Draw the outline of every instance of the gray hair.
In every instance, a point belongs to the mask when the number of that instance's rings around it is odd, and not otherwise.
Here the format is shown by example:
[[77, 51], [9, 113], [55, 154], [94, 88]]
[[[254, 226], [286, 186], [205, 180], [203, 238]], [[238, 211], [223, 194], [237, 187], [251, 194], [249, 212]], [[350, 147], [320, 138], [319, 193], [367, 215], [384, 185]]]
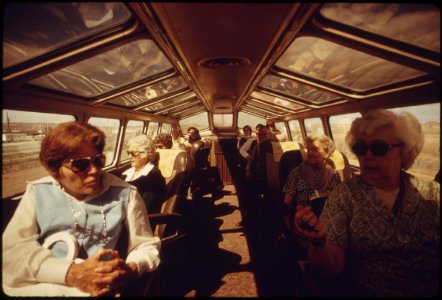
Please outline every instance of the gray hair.
[[363, 135], [372, 135], [378, 128], [390, 126], [394, 129], [395, 136], [399, 141], [405, 144], [402, 150], [402, 158], [401, 167], [405, 170], [409, 169], [413, 164], [416, 158], [423, 148], [424, 138], [419, 121], [411, 114], [407, 112], [403, 112], [399, 114], [383, 109], [376, 109], [366, 113], [361, 117], [354, 120], [351, 126], [350, 130], [347, 134], [345, 139], [347, 143], [351, 148], [358, 138]]
[[127, 146], [128, 144], [128, 149], [131, 148], [136, 149], [141, 152], [145, 152], [145, 154], [141, 156], [144, 157], [149, 156], [149, 158], [152, 158], [155, 152], [155, 146], [151, 138], [149, 137], [145, 134], [141, 134], [134, 137], [129, 140]]
[[319, 141], [325, 149], [326, 147], [328, 151], [328, 157], [332, 155], [336, 148], [334, 141], [328, 136], [326, 135], [318, 135], [312, 134], [307, 137], [306, 142], [308, 142], [312, 143], [315, 141]]

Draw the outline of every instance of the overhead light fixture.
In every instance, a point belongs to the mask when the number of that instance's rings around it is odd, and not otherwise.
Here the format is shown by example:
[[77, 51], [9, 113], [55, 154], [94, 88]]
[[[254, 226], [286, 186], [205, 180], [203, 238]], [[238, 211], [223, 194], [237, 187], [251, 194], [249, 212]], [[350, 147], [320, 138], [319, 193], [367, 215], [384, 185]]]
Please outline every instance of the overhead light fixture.
[[198, 64], [199, 66], [210, 69], [222, 69], [235, 68], [242, 67], [246, 66], [250, 64], [250, 60], [247, 59], [242, 57], [216, 57], [212, 58], [209, 58], [201, 60]]

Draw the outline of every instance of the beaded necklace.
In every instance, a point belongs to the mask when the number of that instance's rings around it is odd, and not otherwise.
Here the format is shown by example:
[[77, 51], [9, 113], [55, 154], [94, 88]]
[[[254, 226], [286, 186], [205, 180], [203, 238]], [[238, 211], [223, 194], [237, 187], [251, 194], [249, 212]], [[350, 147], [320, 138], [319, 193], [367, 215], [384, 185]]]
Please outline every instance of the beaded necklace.
[[74, 235], [76, 239], [82, 239], [82, 243], [88, 236], [92, 239], [96, 238], [100, 242], [106, 245], [109, 240], [107, 228], [106, 217], [100, 196], [98, 199], [100, 206], [100, 211], [102, 218], [102, 228], [100, 232], [94, 232], [94, 231], [81, 226], [78, 222], [78, 218], [81, 214], [81, 211], [77, 211], [74, 209], [72, 197], [69, 193], [67, 193], [65, 189], [57, 182], [57, 184], [68, 199], [71, 211], [74, 219], [74, 223], [72, 227], [73, 231], [73, 235]]

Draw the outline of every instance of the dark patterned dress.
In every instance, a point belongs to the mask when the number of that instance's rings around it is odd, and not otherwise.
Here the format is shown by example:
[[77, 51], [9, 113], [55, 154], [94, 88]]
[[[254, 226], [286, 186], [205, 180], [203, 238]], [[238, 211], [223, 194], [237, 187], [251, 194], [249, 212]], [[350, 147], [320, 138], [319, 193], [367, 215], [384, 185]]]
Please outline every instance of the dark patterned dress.
[[[402, 176], [403, 194], [397, 214], [392, 213], [370, 185], [366, 184], [359, 175], [338, 185], [330, 194], [322, 212], [321, 219], [327, 231], [327, 239], [331, 243], [346, 249], [346, 262], [345, 275], [365, 290], [376, 296], [389, 297], [434, 296], [439, 288], [440, 252], [440, 186], [437, 182], [424, 181], [404, 172]], [[350, 281], [347, 288], [352, 288]], [[368, 294], [359, 293], [360, 297]]]
[[[294, 200], [292, 203], [290, 210], [293, 214], [297, 203], [308, 203], [313, 198], [326, 198], [329, 192], [340, 183], [340, 177], [330, 165], [325, 165], [324, 169], [317, 172], [312, 172], [311, 180], [304, 170], [308, 163], [304, 162], [297, 167], [293, 168], [288, 176], [283, 189], [284, 194], [287, 193], [293, 195]], [[322, 209], [322, 205], [318, 212], [319, 216]], [[317, 191], [318, 193], [317, 197], [314, 196]], [[327, 172], [329, 176], [324, 176]]]

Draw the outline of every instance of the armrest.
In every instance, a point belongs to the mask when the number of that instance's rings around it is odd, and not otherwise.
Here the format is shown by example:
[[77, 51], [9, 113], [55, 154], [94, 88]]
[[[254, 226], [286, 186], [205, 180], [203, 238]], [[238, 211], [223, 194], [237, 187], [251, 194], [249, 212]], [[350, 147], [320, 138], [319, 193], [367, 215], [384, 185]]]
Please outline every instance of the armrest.
[[160, 237], [162, 245], [163, 246], [181, 238], [185, 237], [187, 235], [184, 229], [185, 225], [185, 219], [181, 214], [172, 212], [170, 213], [157, 213], [148, 215], [150, 223], [153, 228], [157, 226], [163, 228], [156, 228], [155, 233]]
[[184, 218], [181, 214], [172, 212], [170, 213], [158, 213], [148, 214], [149, 220], [152, 227], [162, 224], [176, 226], [176, 227], [180, 227], [185, 224], [184, 223]]

